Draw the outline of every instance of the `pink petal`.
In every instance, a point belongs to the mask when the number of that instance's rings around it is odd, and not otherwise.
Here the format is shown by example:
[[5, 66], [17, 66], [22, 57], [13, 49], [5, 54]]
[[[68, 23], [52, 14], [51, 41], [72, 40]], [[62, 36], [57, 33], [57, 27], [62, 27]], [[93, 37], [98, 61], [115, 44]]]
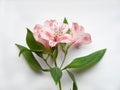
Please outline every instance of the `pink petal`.
[[42, 46], [43, 44], [45, 48], [50, 49], [49, 42], [47, 40], [40, 38], [39, 38], [38, 42], [42, 44]]
[[36, 40], [37, 41], [42, 44], [48, 49], [50, 48], [50, 47], [47, 40], [43, 39], [41, 36], [42, 32], [43, 34], [43, 29], [42, 31], [43, 27], [41, 25], [37, 24], [36, 26], [35, 24], [33, 35], [34, 33], [34, 36]]
[[87, 44], [91, 43], [91, 38], [90, 34], [86, 33], [85, 33], [83, 37], [82, 42], [83, 44]]
[[35, 38], [38, 42], [41, 37], [40, 32], [41, 34], [42, 29], [41, 31], [42, 27], [42, 26], [38, 24], [36, 26], [35, 24], [33, 35], [34, 33], [34, 35]]
[[83, 32], [84, 31], [84, 27], [80, 25], [77, 23], [73, 23], [72, 26], [72, 30], [76, 31], [80, 31]]
[[47, 40], [43, 39], [41, 39], [42, 44], [46, 47], [44, 48], [50, 49], [49, 42]]
[[34, 28], [35, 31], [41, 30], [42, 26], [40, 24], [36, 24]]
[[78, 48], [81, 46], [81, 40], [79, 39], [75, 40], [70, 44], [74, 45], [77, 49]]
[[45, 21], [45, 26], [53, 30], [57, 30], [58, 28], [58, 22], [55, 20], [49, 20]]
[[75, 47], [78, 48], [81, 46], [81, 43], [78, 43], [74, 44]]
[[46, 20], [44, 24], [46, 25], [44, 26], [52, 27], [55, 21], [56, 20]]
[[64, 34], [68, 31], [69, 27], [67, 24], [65, 24], [61, 23], [59, 27], [59, 31], [60, 29]]
[[80, 25], [77, 23], [73, 23], [72, 26], [72, 30], [75, 32], [84, 32], [84, 27]]
[[73, 37], [74, 38], [79, 38], [81, 34], [82, 35], [84, 32], [84, 28], [83, 27], [78, 25], [78, 23], [73, 23], [72, 26], [71, 30], [71, 34]]
[[50, 39], [49, 44], [52, 48], [53, 47], [56, 46], [57, 42], [51, 41]]
[[49, 40], [54, 39], [54, 35], [51, 31], [47, 30], [44, 30], [44, 31], [41, 35], [42, 38], [49, 41]]
[[78, 23], [73, 23], [72, 26], [72, 30], [76, 31], [79, 30], [79, 26]]
[[72, 43], [75, 47], [79, 48], [82, 44], [87, 44], [91, 43], [91, 38], [90, 34], [86, 33], [84, 33], [84, 35], [82, 37], [75, 40], [74, 39]]
[[67, 34], [66, 34], [62, 36], [61, 36], [59, 40], [59, 42], [66, 43], [70, 43], [71, 41], [71, 35]]
[[55, 30], [59, 30], [59, 23], [56, 21], [54, 21], [53, 25], [52, 30], [57, 31]]

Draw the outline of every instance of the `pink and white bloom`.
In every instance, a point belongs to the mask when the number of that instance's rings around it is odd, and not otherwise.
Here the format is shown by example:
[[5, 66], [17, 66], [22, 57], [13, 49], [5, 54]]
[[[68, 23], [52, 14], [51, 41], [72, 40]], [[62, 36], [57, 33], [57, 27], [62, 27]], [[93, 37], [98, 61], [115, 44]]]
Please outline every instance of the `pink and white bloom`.
[[42, 34], [41, 35], [42, 38], [48, 41], [50, 46], [53, 47], [60, 43], [70, 43], [70, 39], [71, 35], [66, 33], [68, 30], [68, 25], [63, 23], [59, 23], [55, 20], [50, 20], [48, 21], [49, 20], [45, 21], [45, 24], [43, 28], [44, 28], [44, 30]]
[[80, 45], [85, 44], [87, 44], [91, 42], [91, 38], [90, 34], [84, 32], [84, 27], [79, 25], [78, 23], [73, 23], [72, 25], [71, 32], [72, 40], [72, 44], [76, 46], [76, 47], [80, 47]]
[[41, 35], [43, 31], [44, 31], [42, 26], [40, 24], [36, 24], [38, 25], [35, 25], [33, 35], [34, 33], [34, 36], [36, 40], [37, 41], [45, 46], [45, 48], [49, 49], [50, 47], [48, 41], [42, 38]]
[[45, 21], [44, 25], [41, 25], [37, 24], [34, 28], [34, 36], [36, 40], [37, 41], [41, 43], [47, 48], [53, 47], [59, 44], [60, 43], [66, 43], [71, 44], [71, 43], [77, 47], [78, 47], [83, 44], [87, 44], [91, 42], [91, 38], [90, 34], [84, 32], [84, 28], [81, 26], [77, 24], [79, 23], [74, 23], [72, 24], [72, 28], [70, 29], [70, 33], [68, 34], [67, 32], [69, 28], [68, 24], [60, 23], [59, 23], [55, 20], [48, 20], [46, 21]]

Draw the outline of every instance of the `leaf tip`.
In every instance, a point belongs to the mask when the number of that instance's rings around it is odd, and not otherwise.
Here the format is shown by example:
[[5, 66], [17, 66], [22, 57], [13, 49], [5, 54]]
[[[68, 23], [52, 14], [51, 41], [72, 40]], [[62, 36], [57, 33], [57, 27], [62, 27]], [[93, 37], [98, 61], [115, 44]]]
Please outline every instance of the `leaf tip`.
[[21, 55], [21, 51], [20, 51], [18, 56], [20, 57]]
[[104, 48], [104, 51], [108, 50], [106, 49], [108, 48]]
[[17, 45], [19, 44], [15, 43], [16, 46], [19, 46]]
[[16, 43], [15, 44], [20, 50], [20, 45]]
[[103, 51], [104, 54], [107, 50], [107, 48], [105, 48], [100, 51]]
[[27, 32], [27, 33], [31, 33], [30, 29], [28, 28], [26, 28]]
[[[19, 49], [20, 47], [20, 45], [16, 43], [15, 44]], [[20, 57], [21, 53], [20, 51], [18, 56]]]
[[27, 30], [31, 30], [30, 29], [26, 27]]
[[65, 16], [64, 19], [63, 23], [68, 24], [68, 22]]

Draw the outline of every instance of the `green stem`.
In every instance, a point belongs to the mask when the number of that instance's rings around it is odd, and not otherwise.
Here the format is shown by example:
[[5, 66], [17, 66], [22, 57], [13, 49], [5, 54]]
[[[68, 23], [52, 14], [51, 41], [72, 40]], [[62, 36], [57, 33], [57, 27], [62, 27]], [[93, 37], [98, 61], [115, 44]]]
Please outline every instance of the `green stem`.
[[46, 59], [42, 57], [42, 58], [49, 68], [50, 68], [52, 67], [48, 64], [47, 59], [49, 58], [49, 54]]
[[48, 66], [50, 69], [51, 67], [45, 59], [45, 62]]
[[55, 65], [57, 68], [57, 63], [55, 59]]
[[67, 53], [64, 55], [64, 58], [60, 67], [61, 69], [65, 61]]
[[49, 57], [49, 54], [46, 59], [46, 61]]
[[51, 69], [42, 69], [42, 71], [47, 72], [51, 71], [49, 70]]
[[62, 90], [61, 81], [59, 81], [59, 90]]
[[68, 53], [68, 49], [72, 46], [70, 45], [69, 45], [66, 50], [62, 63], [60, 67], [61, 69], [65, 61], [67, 53]]

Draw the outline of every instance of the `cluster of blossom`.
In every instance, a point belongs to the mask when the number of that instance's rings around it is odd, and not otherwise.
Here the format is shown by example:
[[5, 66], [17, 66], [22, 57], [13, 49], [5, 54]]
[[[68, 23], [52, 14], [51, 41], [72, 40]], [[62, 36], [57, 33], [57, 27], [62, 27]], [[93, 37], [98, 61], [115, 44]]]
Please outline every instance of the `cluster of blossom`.
[[84, 28], [83, 26], [79, 25], [79, 24], [74, 22], [71, 27], [66, 23], [60, 23], [55, 20], [46, 20], [44, 23], [44, 25], [36, 24], [34, 28], [34, 32], [33, 33], [36, 40], [37, 41], [40, 43], [42, 43], [48, 50], [50, 47], [54, 47], [60, 44], [60, 43], [64, 43], [73, 45], [77, 47], [78, 47], [83, 44], [87, 44], [91, 42], [91, 37], [89, 33], [85, 33]]

